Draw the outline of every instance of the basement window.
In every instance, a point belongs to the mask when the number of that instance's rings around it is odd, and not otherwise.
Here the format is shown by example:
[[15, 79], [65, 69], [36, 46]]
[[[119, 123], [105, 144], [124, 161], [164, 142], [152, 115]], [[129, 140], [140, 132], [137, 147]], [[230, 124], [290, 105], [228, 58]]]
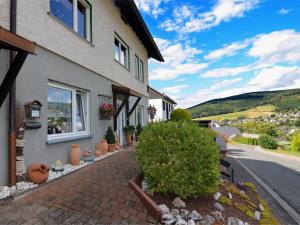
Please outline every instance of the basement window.
[[58, 19], [67, 26], [75, 31], [80, 36], [85, 39], [89, 41], [91, 41], [91, 10], [92, 12], [91, 4], [84, 0], [50, 0], [50, 9], [51, 15], [52, 15]]

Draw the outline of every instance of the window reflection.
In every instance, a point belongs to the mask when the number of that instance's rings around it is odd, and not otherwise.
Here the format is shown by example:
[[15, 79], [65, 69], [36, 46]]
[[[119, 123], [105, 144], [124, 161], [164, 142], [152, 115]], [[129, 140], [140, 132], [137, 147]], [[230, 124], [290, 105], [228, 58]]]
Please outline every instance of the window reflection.
[[50, 9], [52, 14], [67, 25], [71, 28], [73, 28], [73, 0], [51, 0], [50, 3]]

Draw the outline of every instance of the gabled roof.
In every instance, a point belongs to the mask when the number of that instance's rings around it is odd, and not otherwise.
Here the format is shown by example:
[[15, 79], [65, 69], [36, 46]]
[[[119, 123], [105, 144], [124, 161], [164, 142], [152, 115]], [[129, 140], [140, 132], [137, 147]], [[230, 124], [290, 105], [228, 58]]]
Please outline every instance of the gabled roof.
[[178, 104], [175, 101], [165, 94], [160, 92], [149, 86], [148, 85], [149, 99], [157, 99], [159, 98], [164, 99], [169, 102], [175, 105], [176, 104]]
[[119, 7], [123, 21], [127, 24], [129, 24], [136, 33], [139, 38], [147, 50], [149, 57], [151, 57], [159, 61], [163, 62], [164, 60], [154, 40], [138, 9], [136, 5], [133, 0], [114, 0], [117, 7]]

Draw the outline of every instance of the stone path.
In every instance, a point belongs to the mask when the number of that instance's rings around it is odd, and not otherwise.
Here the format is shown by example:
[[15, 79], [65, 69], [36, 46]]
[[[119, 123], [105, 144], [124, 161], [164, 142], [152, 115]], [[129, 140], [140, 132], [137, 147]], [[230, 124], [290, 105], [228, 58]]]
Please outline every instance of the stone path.
[[154, 224], [155, 222], [152, 217], [148, 214], [146, 209], [142, 203], [128, 186], [128, 180], [137, 175], [139, 172], [135, 159], [135, 152], [133, 147], [110, 157], [95, 163], [74, 173], [46, 185], [37, 190], [30, 193], [25, 196], [10, 202], [6, 202], [0, 205], [0, 225], [9, 224], [18, 225], [33, 224], [40, 225], [47, 224], [51, 225], [58, 224], [62, 225], [79, 224], [144, 224]]

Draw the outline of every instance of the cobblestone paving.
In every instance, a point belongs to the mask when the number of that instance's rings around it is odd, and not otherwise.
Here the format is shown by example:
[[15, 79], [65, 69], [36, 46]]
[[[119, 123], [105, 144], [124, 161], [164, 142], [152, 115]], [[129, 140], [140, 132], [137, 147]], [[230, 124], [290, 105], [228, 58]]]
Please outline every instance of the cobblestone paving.
[[44, 186], [37, 190], [30, 193], [25, 196], [10, 202], [5, 202], [0, 205], [0, 225], [41, 225], [45, 224], [54, 225], [58, 224], [61, 225], [82, 224], [86, 225], [101, 224], [134, 224], [143, 225], [156, 223], [148, 213], [146, 209], [142, 203], [128, 186], [128, 180], [135, 176], [139, 173], [135, 159], [135, 152], [133, 147], [112, 156], [83, 169]]

